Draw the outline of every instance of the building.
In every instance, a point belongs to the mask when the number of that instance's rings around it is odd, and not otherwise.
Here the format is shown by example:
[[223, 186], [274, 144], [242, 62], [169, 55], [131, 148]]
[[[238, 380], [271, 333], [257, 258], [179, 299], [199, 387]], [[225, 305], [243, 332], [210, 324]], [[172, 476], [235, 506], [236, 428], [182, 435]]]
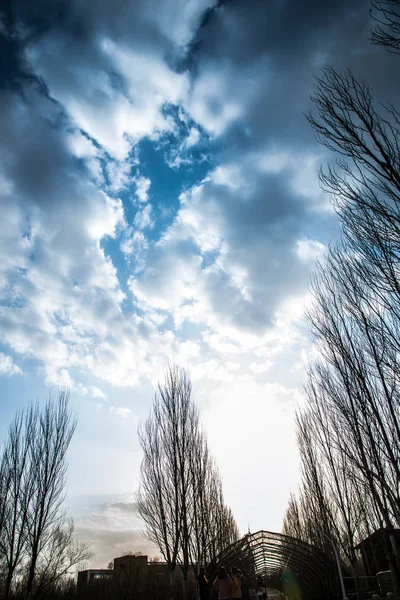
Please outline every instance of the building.
[[370, 578], [374, 576], [378, 585], [381, 596], [386, 596], [387, 592], [395, 593], [395, 588], [394, 584], [395, 578], [392, 570], [396, 560], [396, 555], [400, 555], [400, 529], [394, 529], [390, 530], [382, 528], [373, 533], [354, 547], [361, 552], [364, 567], [366, 575]]
[[[377, 573], [384, 571], [389, 571], [390, 567], [387, 556], [387, 552], [385, 549], [385, 543], [392, 554], [391, 543], [388, 536], [388, 530], [380, 528], [358, 544], [355, 548], [361, 552], [365, 572], [367, 576], [376, 576]], [[398, 551], [400, 551], [400, 529], [393, 529], [391, 532], [395, 541]]]
[[145, 577], [147, 573], [148, 563], [148, 556], [144, 555], [127, 555], [115, 558], [114, 558], [113, 581], [120, 584], [125, 579], [134, 577]]
[[[82, 589], [83, 586], [96, 585], [94, 584], [109, 582], [115, 587], [124, 586], [139, 590], [143, 587], [156, 590], [162, 588], [169, 589], [170, 581], [168, 566], [166, 562], [158, 561], [149, 561], [147, 555], [127, 555], [114, 558], [114, 569], [91, 569], [79, 572], [78, 576], [77, 589]], [[179, 567], [175, 569], [173, 580], [175, 586], [181, 589], [183, 582], [182, 570]], [[188, 575], [188, 587], [195, 590], [197, 585], [195, 574], [191, 568]]]
[[113, 576], [113, 570], [109, 569], [89, 569], [78, 572], [77, 587], [78, 590], [86, 586], [93, 585], [107, 581], [111, 580]]

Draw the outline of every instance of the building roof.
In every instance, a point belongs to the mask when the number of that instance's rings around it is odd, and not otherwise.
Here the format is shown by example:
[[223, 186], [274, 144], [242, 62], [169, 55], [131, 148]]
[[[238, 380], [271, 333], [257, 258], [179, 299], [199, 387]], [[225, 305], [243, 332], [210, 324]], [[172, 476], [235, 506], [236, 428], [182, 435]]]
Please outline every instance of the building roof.
[[395, 535], [396, 540], [400, 542], [400, 529], [398, 528], [388, 529], [390, 528], [380, 528], [375, 531], [366, 538], [359, 542], [355, 547], [355, 549], [360, 549], [365, 544], [379, 542], [381, 539], [383, 532], [391, 532]]

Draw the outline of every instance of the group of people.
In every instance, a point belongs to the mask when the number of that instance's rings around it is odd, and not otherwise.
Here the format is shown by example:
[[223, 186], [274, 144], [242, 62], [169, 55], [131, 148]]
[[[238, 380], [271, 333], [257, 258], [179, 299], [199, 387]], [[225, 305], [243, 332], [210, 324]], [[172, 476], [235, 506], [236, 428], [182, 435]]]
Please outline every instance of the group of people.
[[[239, 600], [247, 596], [245, 592], [245, 581], [242, 573], [240, 569], [236, 567], [232, 567], [230, 574], [226, 571], [225, 567], [220, 567], [219, 571], [213, 582], [212, 586], [217, 595], [218, 600]], [[205, 569], [201, 568], [198, 576], [199, 590], [199, 596], [200, 600], [209, 600], [209, 584], [206, 575]], [[257, 591], [256, 593], [258, 600], [267, 600], [266, 586], [260, 574], [256, 581]]]
[[[224, 567], [220, 567], [218, 574], [215, 579], [212, 586], [218, 596], [218, 600], [238, 600], [243, 598], [243, 586], [244, 578], [239, 568], [233, 566], [230, 576]], [[200, 600], [209, 600], [209, 585], [204, 568], [201, 568], [198, 578], [199, 588], [199, 596]]]

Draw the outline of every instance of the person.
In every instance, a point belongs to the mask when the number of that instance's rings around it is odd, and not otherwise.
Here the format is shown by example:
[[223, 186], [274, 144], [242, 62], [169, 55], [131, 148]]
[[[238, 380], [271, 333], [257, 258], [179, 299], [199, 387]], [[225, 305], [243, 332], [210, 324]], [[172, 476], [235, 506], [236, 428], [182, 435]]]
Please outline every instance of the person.
[[237, 568], [239, 577], [241, 581], [242, 597], [243, 598], [248, 598], [248, 587], [247, 582], [240, 568]]
[[242, 590], [242, 583], [238, 568], [237, 567], [233, 567], [231, 572], [232, 574], [232, 596], [231, 594], [232, 599], [241, 599], [243, 595]]
[[256, 582], [257, 586], [257, 595], [259, 600], [267, 600], [267, 597], [266, 586], [261, 575], [258, 575], [257, 578]]
[[231, 600], [232, 585], [232, 581], [227, 572], [226, 571], [225, 567], [221, 566], [219, 572], [214, 581], [213, 584], [214, 589], [218, 592], [218, 600]]
[[205, 568], [201, 566], [199, 574], [197, 576], [198, 583], [199, 589], [199, 599], [202, 600], [209, 600], [209, 592], [208, 581], [206, 575]]

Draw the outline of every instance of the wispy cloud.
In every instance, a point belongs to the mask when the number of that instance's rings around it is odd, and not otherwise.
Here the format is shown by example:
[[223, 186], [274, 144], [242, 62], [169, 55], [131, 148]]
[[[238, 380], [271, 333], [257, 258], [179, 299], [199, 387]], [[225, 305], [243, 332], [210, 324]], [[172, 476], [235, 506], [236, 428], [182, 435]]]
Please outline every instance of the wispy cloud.
[[79, 539], [89, 543], [94, 554], [90, 564], [94, 567], [101, 568], [106, 568], [109, 562], [116, 557], [128, 552], [140, 552], [151, 557], [158, 555], [159, 551], [145, 540], [142, 529], [143, 525], [138, 515], [132, 497], [121, 496], [110, 498], [105, 503], [101, 497], [79, 497], [75, 498], [72, 509], [76, 519], [75, 536]]

